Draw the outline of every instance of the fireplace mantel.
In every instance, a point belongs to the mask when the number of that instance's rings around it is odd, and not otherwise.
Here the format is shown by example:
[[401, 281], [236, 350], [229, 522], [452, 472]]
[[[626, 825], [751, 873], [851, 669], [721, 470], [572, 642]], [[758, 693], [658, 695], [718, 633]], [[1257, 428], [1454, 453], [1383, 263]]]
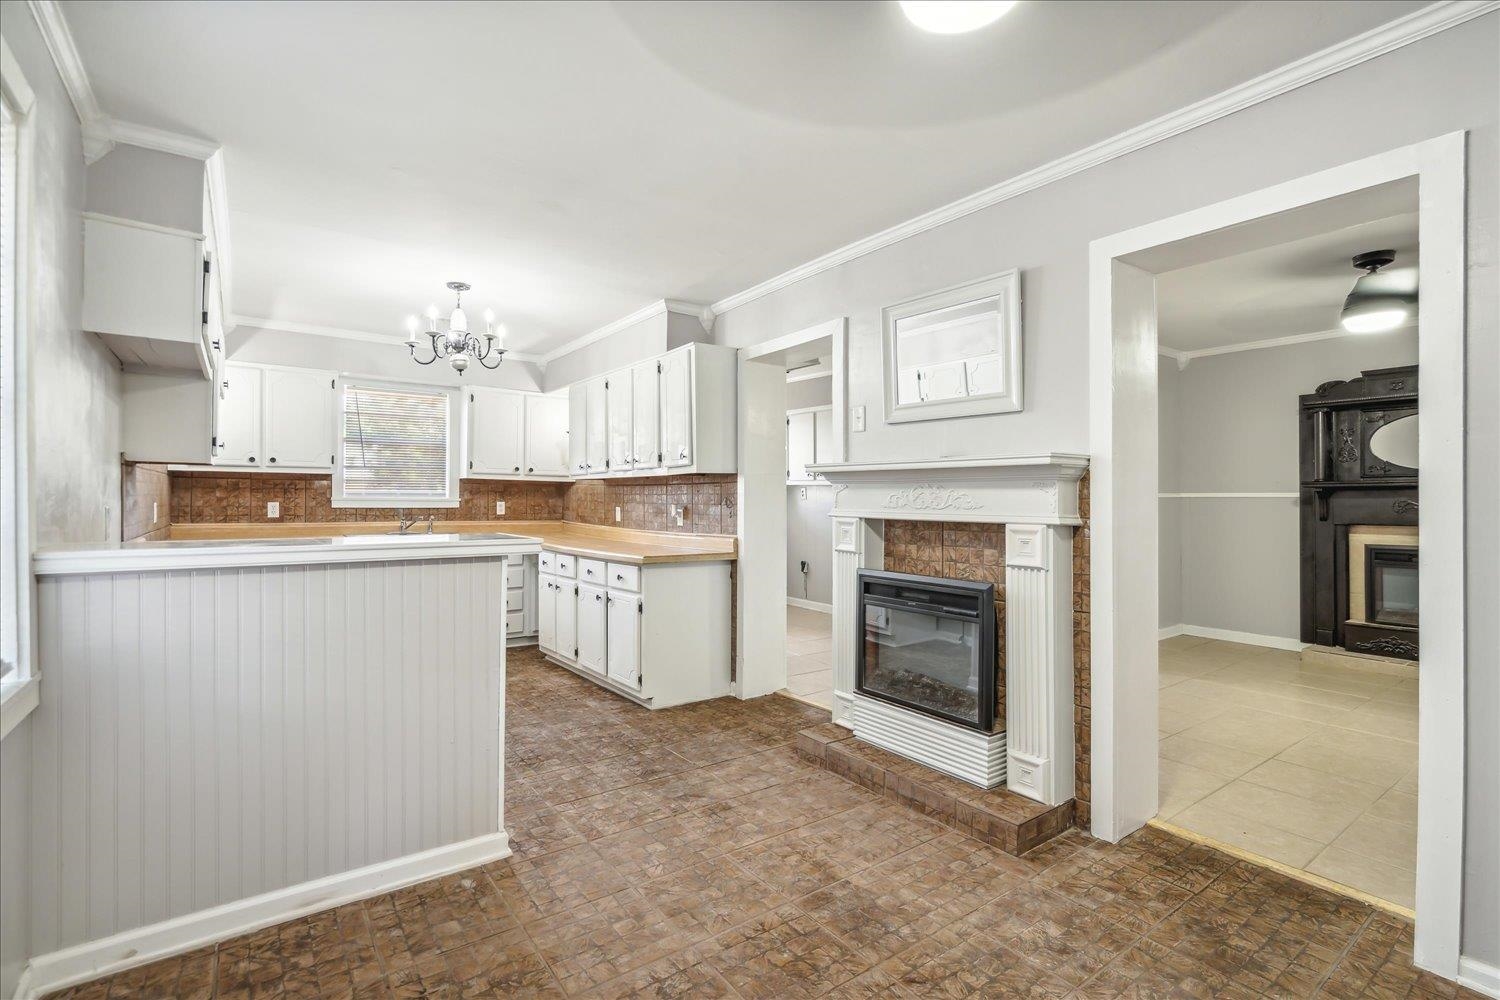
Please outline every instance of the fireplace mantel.
[[[1071, 569], [1072, 527], [1080, 525], [1079, 482], [1090, 464], [1086, 455], [1048, 452], [1040, 455], [812, 465], [808, 468], [833, 486], [834, 721], [853, 728], [859, 737], [959, 777], [988, 786], [1003, 779], [1010, 789], [1055, 806], [1073, 796], [1073, 751]], [[903, 708], [887, 706], [855, 691], [855, 659], [864, 624], [858, 621], [856, 578], [860, 568], [881, 568], [885, 520], [1004, 523], [1007, 693], [1005, 733], [982, 739]]]
[[912, 520], [957, 520], [993, 523], [1019, 523], [1075, 526], [1081, 524], [1077, 484], [1088, 467], [1088, 456], [1065, 453], [1048, 453], [1040, 455], [975, 458], [934, 459], [877, 463], [829, 463], [809, 466], [809, 470], [834, 486], [834, 516]]

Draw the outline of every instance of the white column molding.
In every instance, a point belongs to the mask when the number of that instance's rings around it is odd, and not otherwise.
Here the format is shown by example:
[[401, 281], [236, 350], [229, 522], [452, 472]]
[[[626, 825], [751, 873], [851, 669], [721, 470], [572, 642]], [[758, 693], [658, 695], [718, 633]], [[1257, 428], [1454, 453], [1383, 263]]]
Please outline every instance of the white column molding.
[[833, 638], [832, 655], [833, 677], [833, 722], [852, 729], [854, 725], [854, 700], [857, 646], [856, 572], [862, 568], [879, 568], [883, 563], [883, 521], [835, 516], [833, 523]]
[[1007, 785], [1010, 790], [1054, 806], [1074, 796], [1074, 750], [1072, 636], [1072, 530], [1065, 526], [1037, 524], [1007, 524], [1005, 542], [1006, 564], [1006, 687]]

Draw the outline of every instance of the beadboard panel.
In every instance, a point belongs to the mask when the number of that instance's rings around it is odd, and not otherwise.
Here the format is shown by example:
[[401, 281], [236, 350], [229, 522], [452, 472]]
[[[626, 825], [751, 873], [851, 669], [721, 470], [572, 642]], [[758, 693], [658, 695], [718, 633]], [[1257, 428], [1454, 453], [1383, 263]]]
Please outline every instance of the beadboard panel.
[[501, 830], [504, 576], [501, 559], [371, 563], [45, 577], [37, 581], [43, 696], [33, 719], [32, 953], [43, 953], [236, 900]]

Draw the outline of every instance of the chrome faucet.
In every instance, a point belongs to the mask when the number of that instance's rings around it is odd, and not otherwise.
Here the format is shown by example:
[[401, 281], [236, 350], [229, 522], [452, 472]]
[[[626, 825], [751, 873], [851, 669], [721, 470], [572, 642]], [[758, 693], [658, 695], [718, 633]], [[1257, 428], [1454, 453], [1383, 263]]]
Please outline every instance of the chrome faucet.
[[[422, 518], [407, 518], [407, 508], [397, 508], [398, 526], [395, 534], [404, 535], [421, 522]], [[426, 534], [433, 534], [435, 515], [429, 515], [426, 519]]]

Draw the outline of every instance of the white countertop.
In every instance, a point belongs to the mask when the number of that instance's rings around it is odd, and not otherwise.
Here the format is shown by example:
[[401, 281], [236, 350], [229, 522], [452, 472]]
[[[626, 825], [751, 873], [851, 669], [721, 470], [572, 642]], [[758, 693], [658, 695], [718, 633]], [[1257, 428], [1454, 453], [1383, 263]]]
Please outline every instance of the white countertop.
[[506, 533], [429, 534], [413, 532], [408, 534], [348, 535], [330, 537], [210, 541], [200, 540], [116, 543], [109, 545], [54, 546], [37, 552], [33, 558], [34, 573], [41, 576], [190, 569], [506, 557], [539, 553], [542, 544], [538, 538]]

